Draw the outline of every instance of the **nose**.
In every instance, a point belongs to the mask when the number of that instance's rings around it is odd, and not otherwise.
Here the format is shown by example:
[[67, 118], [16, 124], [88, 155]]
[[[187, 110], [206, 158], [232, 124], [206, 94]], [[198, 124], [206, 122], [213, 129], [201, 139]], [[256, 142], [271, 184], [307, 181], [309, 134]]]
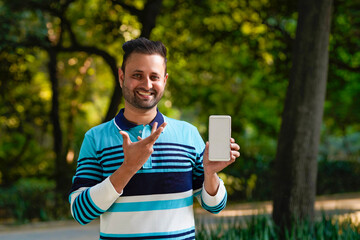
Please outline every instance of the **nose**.
[[142, 87], [146, 89], [147, 90], [148, 90], [152, 89], [152, 82], [150, 78], [151, 77], [148, 77], [144, 78], [144, 79], [142, 83]]

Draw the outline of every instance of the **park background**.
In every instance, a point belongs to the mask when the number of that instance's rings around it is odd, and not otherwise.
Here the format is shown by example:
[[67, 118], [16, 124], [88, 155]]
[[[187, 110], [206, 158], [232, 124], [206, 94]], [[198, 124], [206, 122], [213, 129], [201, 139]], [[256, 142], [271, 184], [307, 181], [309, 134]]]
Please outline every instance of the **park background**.
[[[275, 179], [278, 173], [274, 165], [288, 86], [292, 76], [294, 55], [302, 55], [294, 50], [299, 11], [311, 12], [296, 1], [274, 0], [201, 0], [146, 0], [63, 0], [59, 1], [45, 0], [0, 0], [0, 221], [7, 223], [18, 223], [69, 218], [69, 207], [67, 196], [76, 167], [76, 162], [85, 132], [92, 127], [112, 118], [123, 105], [121, 93], [117, 78], [117, 70], [121, 65], [123, 51], [121, 47], [124, 42], [142, 36], [162, 41], [168, 48], [168, 86], [158, 108], [167, 116], [187, 121], [197, 126], [204, 139], [207, 139], [208, 116], [212, 114], [226, 114], [232, 116], [232, 134], [241, 147], [241, 156], [237, 162], [222, 172], [221, 176], [227, 186], [230, 202], [273, 200]], [[333, 0], [332, 5], [328, 43], [328, 65], [322, 70], [326, 72], [326, 95], [322, 110], [323, 116], [319, 129], [320, 133], [316, 164], [311, 170], [316, 173], [316, 195], [352, 192], [359, 192], [360, 182], [360, 2], [351, 0]], [[313, 22], [315, 31], [323, 31], [321, 23]], [[316, 15], [322, 8], [320, 3], [312, 7]], [[307, 40], [316, 43], [317, 39], [307, 35]], [[305, 89], [295, 89], [300, 96]], [[312, 90], [312, 84], [303, 87]]]

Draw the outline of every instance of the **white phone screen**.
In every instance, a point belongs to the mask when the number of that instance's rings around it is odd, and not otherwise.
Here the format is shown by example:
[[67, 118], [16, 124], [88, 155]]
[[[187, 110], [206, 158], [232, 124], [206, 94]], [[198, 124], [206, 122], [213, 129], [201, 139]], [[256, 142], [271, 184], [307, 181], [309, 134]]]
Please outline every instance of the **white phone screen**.
[[211, 115], [209, 118], [209, 161], [230, 161], [230, 155], [231, 147], [230, 149], [231, 127], [231, 116], [225, 115]]

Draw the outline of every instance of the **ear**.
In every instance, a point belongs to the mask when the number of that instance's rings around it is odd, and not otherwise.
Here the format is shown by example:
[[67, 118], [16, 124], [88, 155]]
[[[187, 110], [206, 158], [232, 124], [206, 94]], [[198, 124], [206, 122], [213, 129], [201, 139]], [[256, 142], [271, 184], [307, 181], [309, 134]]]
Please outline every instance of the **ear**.
[[166, 85], [168, 77], [168, 73], [167, 72], [164, 78], [164, 85]]
[[119, 81], [121, 88], [123, 87], [124, 78], [124, 74], [121, 68], [118, 69]]

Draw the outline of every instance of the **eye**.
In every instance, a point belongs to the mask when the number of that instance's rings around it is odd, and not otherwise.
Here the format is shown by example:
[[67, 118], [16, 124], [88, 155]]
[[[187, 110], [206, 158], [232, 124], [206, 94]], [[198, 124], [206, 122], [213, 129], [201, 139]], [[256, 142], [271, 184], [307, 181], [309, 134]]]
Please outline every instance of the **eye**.
[[141, 74], [137, 73], [132, 75], [133, 77], [133, 78], [137, 79], [141, 79], [142, 75], [141, 77]]
[[151, 76], [151, 78], [153, 81], [157, 81], [161, 78], [160, 77], [156, 75], [152, 75], [154, 76]]

